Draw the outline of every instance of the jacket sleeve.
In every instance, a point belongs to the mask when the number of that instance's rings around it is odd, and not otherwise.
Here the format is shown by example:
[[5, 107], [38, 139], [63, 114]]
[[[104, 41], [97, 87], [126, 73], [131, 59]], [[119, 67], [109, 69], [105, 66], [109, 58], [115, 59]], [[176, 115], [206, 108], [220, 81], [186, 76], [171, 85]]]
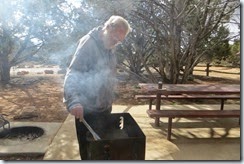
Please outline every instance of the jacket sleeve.
[[91, 63], [90, 59], [89, 54], [87, 54], [86, 48], [81, 45], [83, 44], [80, 43], [74, 55], [66, 74], [64, 82], [64, 102], [66, 106], [68, 111], [72, 108], [77, 105], [82, 105], [81, 102], [85, 102], [86, 100], [86, 96], [85, 90], [86, 84], [86, 75], [90, 68]]

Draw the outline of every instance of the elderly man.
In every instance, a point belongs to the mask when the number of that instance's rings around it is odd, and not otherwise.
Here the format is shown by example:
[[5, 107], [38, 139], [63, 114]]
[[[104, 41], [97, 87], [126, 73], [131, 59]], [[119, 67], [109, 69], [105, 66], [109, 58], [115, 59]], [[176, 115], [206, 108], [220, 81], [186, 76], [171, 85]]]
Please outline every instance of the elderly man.
[[129, 23], [121, 16], [111, 16], [103, 25], [93, 29], [86, 35], [81, 38], [66, 74], [64, 82], [64, 102], [70, 114], [74, 115], [75, 117], [77, 136], [79, 143], [80, 155], [82, 160], [87, 159], [87, 152], [86, 148], [87, 144], [86, 133], [88, 130], [81, 120], [85, 119], [89, 124], [89, 120], [95, 120], [99, 117], [108, 117], [112, 110], [113, 94], [113, 90], [116, 80], [114, 74], [116, 70], [116, 56], [111, 52], [115, 47], [124, 40], [127, 35], [131, 30]]

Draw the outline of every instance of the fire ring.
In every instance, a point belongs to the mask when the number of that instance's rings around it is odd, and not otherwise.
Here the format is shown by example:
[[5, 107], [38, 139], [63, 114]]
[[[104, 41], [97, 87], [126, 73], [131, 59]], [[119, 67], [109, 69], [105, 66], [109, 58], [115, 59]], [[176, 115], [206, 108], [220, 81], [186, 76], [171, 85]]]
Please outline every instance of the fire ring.
[[0, 132], [0, 145], [12, 145], [21, 144], [32, 141], [40, 137], [44, 134], [44, 130], [42, 128], [34, 126], [22, 126], [20, 127], [15, 127], [8, 129], [10, 130], [5, 130]]

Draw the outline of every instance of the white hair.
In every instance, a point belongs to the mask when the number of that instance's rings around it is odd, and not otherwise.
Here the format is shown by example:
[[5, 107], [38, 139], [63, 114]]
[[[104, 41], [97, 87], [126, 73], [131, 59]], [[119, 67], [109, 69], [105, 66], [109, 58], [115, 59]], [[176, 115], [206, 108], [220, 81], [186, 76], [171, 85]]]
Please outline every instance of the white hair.
[[109, 26], [110, 25], [117, 27], [118, 27], [122, 28], [126, 30], [126, 36], [129, 32], [133, 31], [132, 30], [129, 23], [128, 22], [128, 21], [123, 18], [124, 17], [114, 15], [112, 16], [104, 23], [105, 27]]

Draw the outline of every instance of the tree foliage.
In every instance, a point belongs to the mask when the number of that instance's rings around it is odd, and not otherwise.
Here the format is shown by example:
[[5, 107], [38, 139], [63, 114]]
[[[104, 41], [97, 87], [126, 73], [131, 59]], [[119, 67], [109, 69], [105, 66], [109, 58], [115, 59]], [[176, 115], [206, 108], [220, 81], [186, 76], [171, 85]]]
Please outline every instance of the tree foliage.
[[241, 56], [240, 51], [240, 41], [241, 40], [237, 39], [233, 42], [235, 43], [231, 46], [231, 54], [232, 55], [228, 56], [227, 60], [231, 63], [232, 63], [232, 66], [236, 66], [240, 67], [240, 61], [241, 57], [239, 56]]
[[[11, 38], [12, 42], [5, 42], [5, 45], [1, 44], [1, 49], [7, 49], [10, 51], [3, 51], [0, 55], [2, 59], [0, 65], [1, 78], [2, 82], [7, 83], [10, 78], [9, 73], [11, 67], [23, 62], [35, 56], [40, 57], [44, 60], [56, 59], [58, 52], [60, 60], [60, 52], [70, 53], [70, 50], [77, 40], [80, 37], [89, 29], [91, 24], [86, 13], [84, 8], [77, 8], [70, 4], [64, 0], [55, 1], [45, 0], [11, 0], [13, 1], [3, 0], [1, 5], [0, 16], [1, 20], [0, 25], [2, 40], [6, 40], [7, 38]], [[62, 53], [62, 55], [68, 55], [63, 53]]]
[[[141, 4], [135, 12], [139, 19], [144, 20], [147, 24], [148, 28], [152, 28], [155, 32], [155, 42], [158, 62], [157, 73], [158, 71], [164, 81], [172, 83], [185, 83], [188, 77], [192, 72], [193, 68], [206, 57], [206, 55], [220, 47], [216, 44], [223, 42], [223, 38], [212, 37], [222, 28], [218, 28], [228, 21], [230, 16], [239, 5], [239, 1], [215, 1], [207, 0], [201, 1], [193, 0], [175, 0], [171, 1], [165, 0], [161, 1], [157, 0], [147, 1], [142, 0]], [[223, 44], [227, 44], [227, 40]]]
[[193, 68], [199, 63], [207, 59], [219, 59], [226, 58], [229, 54], [230, 48], [228, 44], [229, 39], [228, 32], [224, 25], [229, 22], [233, 13], [239, 6], [240, 2], [236, 0], [230, 0], [226, 1], [220, 0], [153, 0], [149, 1], [143, 0], [137, 0], [133, 1], [127, 0], [106, 0], [102, 1], [88, 0], [79, 0], [75, 1], [67, 0], [2, 0], [0, 8], [0, 63], [1, 81], [7, 83], [10, 78], [10, 68], [33, 57], [63, 65], [62, 61], [66, 61], [75, 50], [77, 40], [94, 27], [100, 25], [109, 17], [114, 14], [122, 16], [129, 20], [133, 30], [128, 36], [123, 44], [119, 47], [117, 52], [121, 66], [125, 67], [131, 72], [141, 77], [141, 80], [155, 82], [160, 79], [169, 83], [185, 83], [192, 72]]

